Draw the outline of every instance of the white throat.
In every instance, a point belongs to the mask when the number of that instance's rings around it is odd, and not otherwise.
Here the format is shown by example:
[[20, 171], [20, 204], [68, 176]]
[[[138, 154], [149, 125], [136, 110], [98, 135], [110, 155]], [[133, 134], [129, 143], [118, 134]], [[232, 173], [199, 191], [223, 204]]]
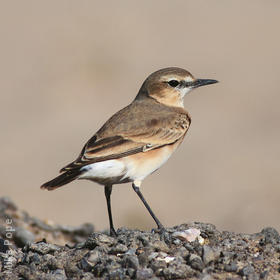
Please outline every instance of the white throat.
[[181, 98], [185, 98], [183, 97], [193, 89], [191, 88], [189, 88], [185, 87], [179, 90], [180, 92]]

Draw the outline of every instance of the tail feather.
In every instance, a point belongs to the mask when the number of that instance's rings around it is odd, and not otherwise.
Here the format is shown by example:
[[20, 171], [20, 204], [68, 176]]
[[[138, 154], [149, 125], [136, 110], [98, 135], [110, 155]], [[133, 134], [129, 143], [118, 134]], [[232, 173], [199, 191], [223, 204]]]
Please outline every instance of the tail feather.
[[53, 190], [71, 182], [72, 181], [78, 178], [83, 172], [83, 171], [76, 169], [77, 170], [73, 170], [65, 172], [53, 179], [43, 184], [40, 188], [42, 189]]

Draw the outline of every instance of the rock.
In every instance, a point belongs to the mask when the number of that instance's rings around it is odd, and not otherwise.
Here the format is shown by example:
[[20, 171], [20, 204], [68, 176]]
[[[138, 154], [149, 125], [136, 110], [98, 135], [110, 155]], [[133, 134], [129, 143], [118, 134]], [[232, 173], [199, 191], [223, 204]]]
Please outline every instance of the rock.
[[189, 258], [189, 263], [192, 268], [197, 270], [202, 271], [204, 267], [203, 263], [200, 257], [194, 254], [191, 254]]
[[47, 221], [43, 221], [35, 217], [32, 217], [24, 211], [18, 209], [18, 207], [13, 203], [11, 199], [5, 197], [0, 199], [0, 237], [4, 240], [8, 238], [10, 245], [8, 246], [24, 247], [27, 243], [37, 241], [44, 239], [51, 243], [55, 243], [64, 246], [66, 242], [71, 246], [79, 242], [85, 242], [89, 234], [93, 232], [93, 226], [90, 224], [85, 224], [76, 227], [72, 227], [60, 225], [56, 225], [52, 222], [48, 220]]
[[189, 252], [193, 253], [194, 252], [194, 248], [193, 245], [192, 245], [189, 243], [184, 243], [184, 245], [183, 245]]
[[260, 275], [260, 279], [268, 279], [269, 271], [267, 270], [265, 270], [261, 272]]
[[31, 232], [23, 228], [19, 228], [19, 227], [15, 229], [14, 236], [14, 240], [17, 246], [20, 247], [24, 247], [26, 244], [34, 242], [35, 238], [34, 234]]
[[85, 244], [85, 247], [90, 249], [94, 249], [96, 246], [100, 246], [105, 245], [111, 246], [116, 243], [116, 239], [112, 237], [105, 234], [99, 233], [92, 233], [94, 234], [90, 235]]
[[102, 255], [99, 251], [95, 250], [92, 251], [87, 254], [87, 262], [91, 265], [89, 266], [94, 267], [100, 260], [102, 256]]
[[117, 245], [110, 249], [109, 253], [112, 254], [122, 254], [128, 251], [128, 247], [125, 245], [121, 244], [117, 244]]
[[[117, 231], [118, 237], [112, 237], [105, 233], [95, 232], [86, 237], [92, 230], [92, 226], [84, 225], [73, 227], [55, 225], [51, 222], [44, 222], [30, 216], [26, 212], [18, 210], [11, 202], [0, 199], [0, 263], [1, 279], [9, 280], [18, 279], [44, 279], [49, 280], [80, 279], [84, 280], [97, 279], [189, 279], [196, 280], [233, 279], [260, 280], [279, 279], [280, 272], [279, 263], [280, 242], [278, 232], [272, 228], [264, 228], [261, 233], [251, 234], [245, 234], [230, 232], [219, 232], [213, 225], [195, 222], [168, 228], [164, 234], [122, 228]], [[20, 233], [20, 229], [28, 230], [33, 236], [34, 240], [29, 236], [20, 245], [19, 241], [15, 242], [15, 231], [12, 232], [12, 237], [7, 240], [5, 220], [7, 216], [12, 218], [13, 222], [12, 226]], [[193, 228], [200, 231], [200, 235], [193, 241], [178, 237], [178, 233], [184, 233]], [[66, 241], [72, 245], [65, 245]], [[54, 245], [57, 241], [61, 245]]]
[[43, 255], [46, 254], [54, 252], [59, 250], [61, 249], [57, 246], [56, 245], [43, 242], [38, 242], [40, 243], [33, 243], [28, 246], [28, 250], [29, 249], [32, 251], [37, 252]]
[[160, 240], [155, 240], [157, 241], [154, 241], [151, 245], [155, 250], [164, 252], [168, 253], [170, 250], [166, 243], [165, 242]]
[[108, 278], [109, 280], [113, 280], [126, 279], [124, 278], [128, 279], [125, 277], [125, 273], [124, 269], [120, 268], [115, 268], [117, 269], [113, 269], [108, 272]]
[[[145, 267], [146, 267], [151, 259], [155, 258], [158, 254], [157, 252], [153, 252], [153, 248], [147, 247], [143, 247], [145, 248], [141, 248], [141, 250], [138, 250], [138, 258], [140, 266]], [[152, 256], [152, 254], [155, 254], [155, 256]], [[151, 256], [151, 258], [148, 257]]]
[[203, 275], [201, 276], [201, 280], [215, 280], [211, 275], [207, 274], [208, 275]]
[[219, 258], [220, 252], [219, 250], [216, 250], [206, 245], [204, 245], [203, 248], [203, 261], [205, 265], [208, 265], [209, 263], [214, 261]]
[[1, 197], [0, 200], [0, 214], [2, 211], [2, 213], [7, 209], [15, 211], [18, 209], [14, 202], [8, 197]]
[[128, 268], [132, 268], [136, 270], [139, 268], [139, 261], [137, 257], [138, 256], [132, 255], [125, 255], [123, 259], [123, 263], [124, 267]]
[[[29, 252], [29, 258], [28, 263], [32, 263], [36, 265], [40, 264], [42, 260], [39, 254], [37, 253]], [[26, 259], [27, 261], [27, 258]]]
[[175, 255], [173, 256], [179, 256], [183, 258], [183, 259], [187, 259], [187, 258], [190, 254], [188, 250], [184, 247], [182, 246], [183, 247], [179, 247], [178, 249], [171, 253]]
[[226, 272], [236, 272], [238, 269], [237, 265], [234, 263], [230, 263], [232, 264], [225, 264], [224, 269]]
[[82, 280], [96, 280], [96, 278], [92, 273], [88, 272], [87, 273], [83, 273]]
[[[40, 220], [37, 218], [32, 217], [31, 220], [31, 225], [34, 226], [35, 226], [45, 231], [52, 231], [53, 229], [53, 227]], [[60, 228], [64, 227], [62, 226], [58, 227]]]
[[191, 228], [184, 231], [177, 231], [172, 234], [173, 239], [174, 238], [177, 238], [181, 240], [181, 241], [185, 241], [192, 242], [196, 240], [200, 235], [201, 231], [199, 229], [193, 228]]
[[193, 270], [187, 265], [185, 264], [180, 264], [176, 265], [172, 265], [167, 268], [164, 269], [162, 273], [165, 279], [181, 279], [186, 278], [194, 274]]
[[89, 259], [83, 258], [82, 258], [79, 264], [79, 266], [83, 271], [87, 272], [91, 271], [93, 267], [92, 263], [87, 260]]
[[130, 279], [135, 278], [135, 270], [132, 268], [127, 268], [127, 274], [129, 275]]
[[275, 229], [271, 227], [266, 227], [268, 228], [264, 228], [261, 232], [264, 236], [264, 240], [262, 240], [262, 241], [264, 245], [269, 244], [275, 245], [279, 243], [280, 242], [280, 238], [279, 234], [276, 229]]
[[179, 239], [174, 239], [172, 243], [177, 246], [183, 243], [182, 242], [180, 239]]
[[67, 262], [64, 267], [65, 273], [68, 278], [72, 279], [77, 278], [77, 276], [81, 274], [80, 270], [75, 262]]
[[72, 234], [80, 236], [85, 236], [87, 237], [94, 232], [94, 227], [93, 225], [89, 223], [86, 223], [79, 226], [74, 227], [74, 226], [58, 225], [57, 224], [56, 229], [59, 230], [64, 233], [68, 234]]
[[250, 274], [254, 274], [255, 270], [253, 269], [255, 268], [250, 265], [243, 267], [239, 272], [239, 274], [242, 276], [246, 276], [247, 278]]
[[52, 279], [59, 280], [66, 280], [67, 278], [65, 274], [65, 271], [62, 269], [57, 269], [51, 274], [55, 277]]
[[153, 259], [153, 261], [151, 261], [150, 266], [153, 271], [154, 271], [155, 275], [159, 276], [161, 275], [163, 270], [167, 267], [167, 263], [163, 260]]
[[136, 275], [136, 279], [143, 280], [151, 278], [153, 275], [153, 270], [150, 268], [141, 268], [137, 270]]

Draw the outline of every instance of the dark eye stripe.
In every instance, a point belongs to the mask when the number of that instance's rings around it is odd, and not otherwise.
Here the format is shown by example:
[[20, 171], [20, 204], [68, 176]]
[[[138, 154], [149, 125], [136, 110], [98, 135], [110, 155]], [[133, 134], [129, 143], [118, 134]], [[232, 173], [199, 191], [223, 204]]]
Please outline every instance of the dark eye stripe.
[[179, 81], [175, 80], [172, 80], [168, 81], [168, 83], [171, 87], [175, 87], [179, 85]]

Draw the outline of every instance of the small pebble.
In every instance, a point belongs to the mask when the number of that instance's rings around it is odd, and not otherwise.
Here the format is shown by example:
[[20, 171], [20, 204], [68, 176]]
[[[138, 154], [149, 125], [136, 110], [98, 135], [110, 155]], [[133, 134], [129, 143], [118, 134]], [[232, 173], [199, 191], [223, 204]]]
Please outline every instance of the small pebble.
[[129, 268], [138, 269], [139, 265], [139, 261], [137, 257], [138, 256], [132, 255], [125, 255], [123, 261], [125, 267]]
[[230, 263], [232, 264], [225, 264], [224, 266], [224, 270], [227, 272], [236, 272], [238, 269], [237, 265], [234, 263]]
[[157, 250], [160, 251], [168, 253], [170, 250], [166, 243], [165, 242], [160, 240], [157, 240], [151, 244], [152, 247]]
[[28, 230], [27, 230], [23, 228], [18, 227], [15, 229], [14, 236], [14, 240], [18, 247], [24, 247], [26, 244], [34, 242], [35, 238], [34, 234]]
[[53, 273], [52, 271], [52, 275], [53, 275], [55, 280], [66, 280], [67, 278], [65, 274], [65, 273], [64, 269], [56, 269]]
[[219, 258], [220, 252], [219, 250], [215, 250], [212, 248], [206, 245], [204, 245], [203, 248], [203, 261], [205, 265], [208, 265], [209, 263], [214, 261]]
[[42, 255], [50, 253], [56, 251], [60, 250], [61, 249], [57, 246], [56, 245], [43, 242], [38, 242], [40, 243], [32, 243], [29, 247], [29, 249], [35, 252], [42, 254]]
[[142, 269], [138, 269], [136, 273], [136, 279], [143, 280], [151, 278], [153, 275], [153, 270], [150, 268], [140, 268]]
[[122, 254], [128, 251], [128, 247], [125, 245], [121, 244], [117, 244], [117, 245], [111, 248], [109, 252], [111, 254]]
[[280, 238], [279, 234], [276, 229], [275, 229], [271, 227], [266, 227], [268, 228], [264, 228], [260, 233], [264, 235], [264, 244], [272, 244], [274, 245], [279, 243], [280, 242]]
[[91, 271], [93, 267], [92, 263], [87, 260], [89, 259], [83, 258], [82, 258], [80, 262], [80, 267], [83, 271], [87, 272]]
[[184, 264], [179, 264], [177, 265], [173, 265], [169, 266], [162, 271], [162, 273], [166, 280], [167, 279], [188, 279], [187, 277], [194, 274], [192, 270], [188, 265]]
[[198, 229], [194, 228], [190, 228], [190, 229], [184, 231], [178, 232], [178, 231], [173, 233], [172, 236], [173, 238], [177, 238], [183, 241], [193, 242], [194, 241], [200, 236], [201, 231]]
[[239, 274], [242, 276], [249, 276], [249, 275], [254, 273], [255, 271], [253, 267], [249, 265], [244, 267], [240, 270]]
[[192, 268], [197, 270], [202, 271], [204, 267], [203, 263], [200, 257], [194, 254], [191, 254], [189, 258], [189, 263]]

